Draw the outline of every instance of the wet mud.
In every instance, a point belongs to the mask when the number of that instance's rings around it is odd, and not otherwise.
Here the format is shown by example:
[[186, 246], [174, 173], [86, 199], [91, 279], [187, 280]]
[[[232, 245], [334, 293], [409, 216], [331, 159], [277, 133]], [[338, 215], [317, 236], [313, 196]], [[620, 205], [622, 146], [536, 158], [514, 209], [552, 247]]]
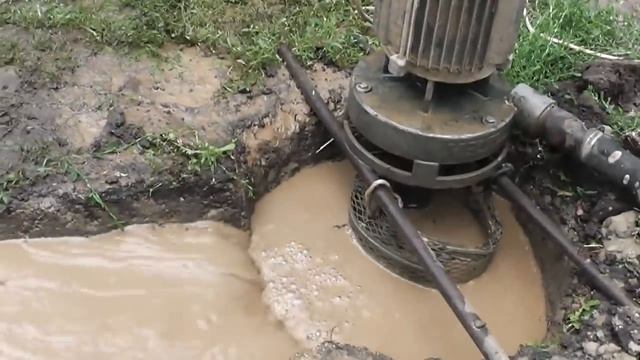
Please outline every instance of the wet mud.
[[[428, 356], [445, 359], [480, 358], [479, 354], [436, 290], [419, 287], [384, 270], [360, 250], [344, 225], [354, 172], [347, 162], [333, 162], [306, 168], [259, 201], [252, 219], [251, 235], [226, 225], [208, 221], [189, 224], [137, 225], [91, 237], [41, 238], [0, 242], [0, 251], [8, 258], [0, 267], [1, 355], [6, 358], [44, 359], [111, 358], [116, 355], [132, 359], [154, 358], [251, 359], [364, 359], [374, 355], [378, 358], [413, 359]], [[505, 227], [504, 239], [488, 272], [461, 288], [507, 351], [515, 353], [521, 343], [540, 341], [546, 334], [545, 296], [541, 277], [528, 240], [503, 201], [499, 201], [499, 212]], [[459, 244], [470, 245], [482, 242], [482, 231], [462, 205], [435, 199], [429, 212], [414, 216], [423, 232], [447, 238], [456, 237]], [[504, 285], [510, 288], [509, 296], [496, 297]], [[375, 349], [386, 355], [376, 355], [365, 349]], [[451, 219], [458, 220], [458, 226], [451, 229]]]
[[[283, 69], [275, 73], [250, 94], [229, 94], [222, 88], [228, 77], [229, 63], [205, 55], [195, 48], [166, 47], [162, 52], [166, 60], [124, 57], [109, 51], [91, 52], [81, 44], [72, 44], [68, 50], [76, 65], [72, 71], [64, 72], [53, 88], [29, 80], [39, 71], [8, 66], [0, 68], [0, 146], [3, 155], [0, 161], [1, 212], [0, 239], [24, 236], [59, 236], [98, 233], [115, 228], [114, 220], [132, 224], [157, 220], [181, 222], [203, 219], [221, 220], [246, 229], [254, 200], [301, 167], [320, 160], [330, 152], [314, 153], [328, 138], [309, 114], [309, 109]], [[164, 149], [149, 148], [143, 137], [160, 135], [187, 139], [213, 147], [235, 142], [235, 152], [221, 159], [213, 170], [188, 171], [185, 159]], [[323, 96], [330, 100], [334, 111], [341, 105], [347, 78], [346, 73], [319, 65], [311, 71]], [[25, 38], [25, 44], [29, 44], [30, 37], [17, 27], [0, 28], [0, 39]], [[112, 213], [112, 217], [90, 197], [97, 194]]]
[[[513, 175], [519, 185], [540, 207], [549, 216], [560, 225], [582, 255], [596, 263], [601, 272], [608, 276], [625, 289], [631, 298], [640, 301], [640, 288], [637, 280], [640, 273], [640, 267], [636, 259], [621, 260], [602, 244], [608, 239], [602, 225], [606, 219], [633, 209], [637, 205], [626, 195], [572, 159], [538, 143], [514, 138], [515, 149], [510, 159], [516, 170]], [[554, 356], [569, 359], [635, 359], [640, 353], [623, 344], [615, 330], [621, 323], [617, 317], [636, 319], [619, 327], [624, 332], [640, 333], [640, 318], [624, 314], [633, 314], [634, 310], [622, 309], [592, 290], [566, 260], [545, 243], [544, 233], [527, 223], [526, 218], [519, 217], [534, 245], [547, 290], [550, 311], [549, 318], [549, 333], [543, 346], [523, 348], [522, 359], [549, 359]], [[594, 97], [592, 93], [609, 95], [612, 102], [633, 114], [640, 100], [638, 89], [639, 65], [626, 62], [597, 62], [585, 66], [582, 76], [574, 80], [558, 84], [549, 90], [561, 107], [576, 115], [590, 128], [596, 128], [611, 134], [610, 115]], [[580, 310], [585, 299], [596, 299], [599, 303], [593, 314], [586, 319], [580, 329], [567, 329], [568, 318]], [[639, 148], [624, 135], [621, 140], [627, 149], [637, 154]]]

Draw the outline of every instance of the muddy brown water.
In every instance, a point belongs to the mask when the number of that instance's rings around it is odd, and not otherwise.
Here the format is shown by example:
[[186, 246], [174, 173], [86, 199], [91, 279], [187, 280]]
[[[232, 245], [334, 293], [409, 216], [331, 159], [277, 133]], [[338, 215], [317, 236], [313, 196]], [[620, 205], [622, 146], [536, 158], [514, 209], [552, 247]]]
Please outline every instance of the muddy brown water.
[[1, 261], [0, 268], [0, 359], [148, 359], [277, 360], [286, 359], [299, 350], [299, 346], [273, 317], [261, 299], [262, 281], [247, 253], [249, 235], [222, 224], [204, 222], [187, 225], [140, 225], [89, 238], [67, 238], [4, 242], [0, 244]]
[[[447, 359], [472, 359], [481, 357], [436, 291], [415, 286], [385, 271], [364, 255], [352, 240], [346, 224], [347, 202], [354, 174], [347, 163], [327, 163], [301, 171], [259, 202], [252, 220], [252, 240], [247, 233], [211, 221], [179, 225], [138, 225], [94, 237], [15, 240], [0, 243], [0, 358], [7, 359], [217, 359], [221, 360], [286, 359], [327, 339], [365, 346], [400, 360], [421, 359], [431, 356]], [[519, 344], [540, 341], [545, 335], [545, 300], [541, 277], [527, 240], [503, 201], [498, 204], [505, 227], [505, 238], [488, 272], [461, 288], [508, 352], [515, 352]], [[454, 236], [463, 244], [478, 244], [483, 234], [468, 212], [445, 198], [438, 198], [420, 220], [421, 231], [440, 237]]]
[[[269, 194], [258, 203], [252, 221], [252, 242], [250, 250], [263, 276], [266, 285], [264, 293], [265, 300], [294, 337], [309, 347], [329, 339], [368, 347], [400, 360], [421, 359], [431, 356], [446, 359], [480, 359], [480, 354], [437, 292], [416, 286], [392, 275], [365, 256], [353, 242], [346, 226], [349, 196], [354, 175], [352, 168], [346, 163], [328, 163], [304, 170]], [[501, 344], [509, 353], [516, 353], [519, 344], [537, 342], [545, 336], [545, 296], [540, 273], [527, 239], [504, 201], [498, 201], [498, 209], [504, 225], [504, 238], [487, 272], [480, 277], [462, 286], [462, 290]], [[482, 241], [482, 233], [470, 214], [461, 206], [437, 200], [442, 206], [429, 211], [421, 227], [424, 232], [445, 238], [454, 235], [461, 243], [476, 244]]]

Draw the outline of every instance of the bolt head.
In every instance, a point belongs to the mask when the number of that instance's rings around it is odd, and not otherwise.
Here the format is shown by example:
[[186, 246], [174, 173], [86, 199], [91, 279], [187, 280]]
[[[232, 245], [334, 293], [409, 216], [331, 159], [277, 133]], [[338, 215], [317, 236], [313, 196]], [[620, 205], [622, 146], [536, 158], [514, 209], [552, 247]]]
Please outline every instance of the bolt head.
[[486, 324], [483, 320], [479, 319], [477, 319], [473, 321], [473, 323], [474, 327], [479, 328], [477, 329], [483, 328], [487, 325]]
[[371, 91], [372, 90], [372, 86], [369, 84], [364, 82], [360, 82], [355, 85], [356, 90], [361, 93], [367, 93]]
[[483, 119], [483, 123], [489, 125], [493, 125], [497, 123], [497, 119], [495, 117], [491, 116], [485, 116]]

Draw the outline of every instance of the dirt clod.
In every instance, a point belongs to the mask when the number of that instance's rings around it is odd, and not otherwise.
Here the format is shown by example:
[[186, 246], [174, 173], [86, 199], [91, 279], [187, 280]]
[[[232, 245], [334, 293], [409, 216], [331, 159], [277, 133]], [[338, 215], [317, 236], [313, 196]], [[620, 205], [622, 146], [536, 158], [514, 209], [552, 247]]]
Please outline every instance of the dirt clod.
[[602, 94], [622, 108], [627, 112], [636, 111], [640, 108], [640, 63], [636, 62], [610, 61], [601, 61], [588, 65], [583, 72], [582, 78], [587, 85], [593, 87], [595, 91]]
[[127, 145], [143, 138], [145, 134], [143, 127], [138, 125], [127, 123], [125, 113], [123, 109], [119, 107], [115, 107], [108, 112], [106, 123], [103, 128], [101, 133], [91, 146], [91, 151], [99, 151], [104, 147], [110, 145]]

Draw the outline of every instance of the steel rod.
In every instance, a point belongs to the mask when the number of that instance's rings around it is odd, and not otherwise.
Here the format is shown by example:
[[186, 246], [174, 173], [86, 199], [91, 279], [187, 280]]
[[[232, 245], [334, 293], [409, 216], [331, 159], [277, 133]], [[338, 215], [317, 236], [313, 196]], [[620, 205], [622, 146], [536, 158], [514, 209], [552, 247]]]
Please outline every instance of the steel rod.
[[636, 307], [635, 302], [629, 298], [623, 290], [602, 274], [591, 260], [583, 258], [579, 253], [577, 249], [565, 235], [559, 226], [555, 223], [538, 208], [534, 202], [530, 199], [506, 176], [499, 176], [496, 181], [497, 186], [503, 195], [510, 201], [523, 211], [549, 235], [548, 239], [558, 246], [567, 257], [578, 267], [581, 272], [592, 285], [610, 299], [622, 306], [627, 306]]
[[[421, 264], [425, 270], [432, 278], [437, 289], [454, 313], [486, 360], [507, 360], [508, 356], [491, 335], [485, 322], [480, 319], [454, 282], [450, 278], [399, 205], [392, 191], [384, 186], [378, 186], [373, 192], [374, 198], [379, 206], [385, 211], [401, 238], [408, 244], [416, 250]], [[380, 178], [350, 151], [345, 140], [344, 130], [319, 94], [303, 68], [289, 49], [284, 45], [278, 48], [278, 53], [285, 65], [310, 107], [335, 139], [336, 144], [338, 145], [368, 186]]]

